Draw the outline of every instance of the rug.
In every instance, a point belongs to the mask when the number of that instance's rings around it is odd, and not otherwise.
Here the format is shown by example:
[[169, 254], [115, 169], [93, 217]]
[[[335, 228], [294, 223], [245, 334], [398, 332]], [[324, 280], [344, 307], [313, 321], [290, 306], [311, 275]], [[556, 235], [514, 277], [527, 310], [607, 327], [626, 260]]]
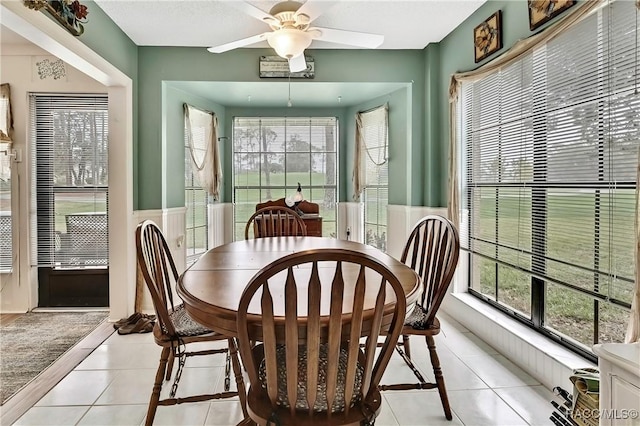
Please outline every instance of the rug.
[[0, 327], [0, 406], [14, 394], [104, 321], [108, 316], [107, 311], [89, 312], [29, 312], [14, 321]]

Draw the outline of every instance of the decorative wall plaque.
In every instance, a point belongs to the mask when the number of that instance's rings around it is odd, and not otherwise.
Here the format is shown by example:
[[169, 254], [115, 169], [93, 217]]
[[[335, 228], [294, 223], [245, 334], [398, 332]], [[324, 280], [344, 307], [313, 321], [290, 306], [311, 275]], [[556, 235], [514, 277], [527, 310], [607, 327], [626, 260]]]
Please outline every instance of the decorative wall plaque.
[[557, 0], [553, 1], [549, 0], [528, 0], [529, 22], [530, 30], [534, 30], [551, 19], [575, 4], [575, 0]]
[[276, 56], [260, 56], [259, 67], [259, 78], [296, 78], [313, 79], [315, 75], [314, 59], [308, 56], [304, 56], [307, 66], [306, 70], [290, 73], [288, 61], [282, 57]]
[[24, 5], [31, 9], [38, 10], [44, 10], [52, 16], [70, 32], [77, 37], [85, 31], [83, 25], [87, 20], [88, 10], [87, 6], [82, 4], [79, 0], [23, 0]]
[[32, 62], [33, 66], [32, 79], [33, 81], [44, 80], [50, 80], [67, 81], [67, 76], [66, 63], [62, 60], [54, 56], [32, 56]]
[[477, 63], [498, 50], [502, 48], [501, 19], [501, 11], [499, 10], [492, 15], [474, 29], [474, 42], [475, 62]]

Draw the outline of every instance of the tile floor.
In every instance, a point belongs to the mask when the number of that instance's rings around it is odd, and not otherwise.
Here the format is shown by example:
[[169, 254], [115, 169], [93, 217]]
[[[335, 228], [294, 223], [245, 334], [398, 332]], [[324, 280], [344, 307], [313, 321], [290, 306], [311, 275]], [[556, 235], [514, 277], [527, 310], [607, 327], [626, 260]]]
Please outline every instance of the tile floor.
[[[441, 315], [442, 332], [436, 339], [453, 414], [453, 421], [449, 422], [445, 419], [436, 390], [385, 392], [382, 412], [376, 420], [376, 426], [419, 425], [549, 425], [552, 408], [550, 401], [557, 398], [532, 377], [478, 338], [450, 317]], [[121, 336], [115, 333], [89, 356], [17, 421], [15, 425], [139, 425], [143, 423], [160, 352], [150, 333]], [[226, 400], [158, 408], [155, 425], [234, 425], [241, 420], [241, 411], [236, 398]], [[179, 389], [184, 392], [209, 392], [210, 383], [216, 383], [217, 388], [221, 388], [224, 358], [218, 355], [188, 360]], [[382, 382], [390, 383], [399, 380], [414, 380], [412, 374], [399, 357], [394, 354]], [[432, 380], [433, 376], [425, 344], [416, 338], [411, 348], [419, 369]], [[168, 391], [169, 386], [164, 386], [163, 393]]]

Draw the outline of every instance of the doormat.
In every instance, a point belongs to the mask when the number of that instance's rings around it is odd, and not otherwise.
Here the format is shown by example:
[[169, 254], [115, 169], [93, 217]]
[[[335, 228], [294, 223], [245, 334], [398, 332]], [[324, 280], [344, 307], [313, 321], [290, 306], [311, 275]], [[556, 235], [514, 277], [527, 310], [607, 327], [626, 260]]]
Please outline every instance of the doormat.
[[28, 312], [10, 323], [0, 326], [0, 391], [1, 405], [67, 351], [109, 317], [107, 311], [92, 311], [90, 312]]

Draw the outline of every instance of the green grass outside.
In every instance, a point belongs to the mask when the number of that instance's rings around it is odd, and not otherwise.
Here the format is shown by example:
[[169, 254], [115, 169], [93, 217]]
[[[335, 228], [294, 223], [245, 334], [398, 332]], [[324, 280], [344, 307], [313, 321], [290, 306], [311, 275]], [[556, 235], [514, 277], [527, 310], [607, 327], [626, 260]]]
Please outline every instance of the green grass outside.
[[[258, 172], [247, 172], [235, 176], [234, 186], [238, 187], [249, 186], [261, 186], [261, 189], [236, 189], [234, 194], [235, 220], [235, 236], [236, 240], [244, 239], [244, 232], [246, 223], [251, 215], [255, 212], [255, 204], [290, 196], [296, 191], [298, 182], [300, 182], [305, 200], [319, 204], [323, 222], [322, 226], [323, 236], [336, 236], [336, 211], [337, 193], [330, 197], [332, 201], [328, 206], [325, 202], [325, 188], [310, 188], [309, 181], [314, 185], [325, 185], [326, 175], [322, 173], [295, 172], [283, 173], [271, 173], [268, 188], [264, 174], [260, 176]], [[286, 189], [281, 187], [286, 185]]]
[[[629, 310], [604, 302], [596, 303], [590, 297], [556, 284], [547, 282], [545, 314], [545, 324], [589, 347], [594, 343], [594, 310], [599, 313], [599, 330], [597, 342], [622, 342], [629, 317]], [[595, 223], [593, 217], [594, 196], [586, 194], [551, 196], [547, 197], [547, 255], [594, 269], [594, 235]], [[601, 215], [601, 225], [599, 262], [605, 273], [611, 264], [611, 268], [617, 275], [634, 279], [633, 238], [633, 190], [627, 193], [617, 193], [614, 207], [609, 210], [608, 201], [603, 195]], [[518, 270], [475, 256], [475, 289], [491, 298], [507, 305], [528, 316], [531, 314], [531, 278]], [[530, 217], [530, 198], [502, 197], [498, 200], [501, 216], [497, 227], [501, 241], [511, 245], [519, 244], [530, 250], [531, 240]], [[547, 265], [547, 274], [561, 281], [586, 289], [594, 290], [594, 274], [571, 266], [549, 261]], [[481, 237], [494, 241], [496, 229], [495, 214], [496, 198], [483, 197], [480, 206], [480, 219], [479, 224]], [[619, 280], [605, 279], [604, 275], [600, 275], [599, 292], [630, 304], [634, 284]], [[530, 256], [502, 248], [498, 252], [498, 259], [528, 268], [531, 261]], [[612, 251], [606, 247], [609, 237], [607, 225], [613, 212], [614, 220], [611, 227], [612, 234], [620, 243]], [[494, 249], [487, 246], [484, 251], [491, 255]], [[496, 296], [496, 273], [499, 281], [498, 292]], [[587, 222], [586, 228], [580, 228], [579, 223]], [[527, 219], [518, 221], [518, 213]]]

